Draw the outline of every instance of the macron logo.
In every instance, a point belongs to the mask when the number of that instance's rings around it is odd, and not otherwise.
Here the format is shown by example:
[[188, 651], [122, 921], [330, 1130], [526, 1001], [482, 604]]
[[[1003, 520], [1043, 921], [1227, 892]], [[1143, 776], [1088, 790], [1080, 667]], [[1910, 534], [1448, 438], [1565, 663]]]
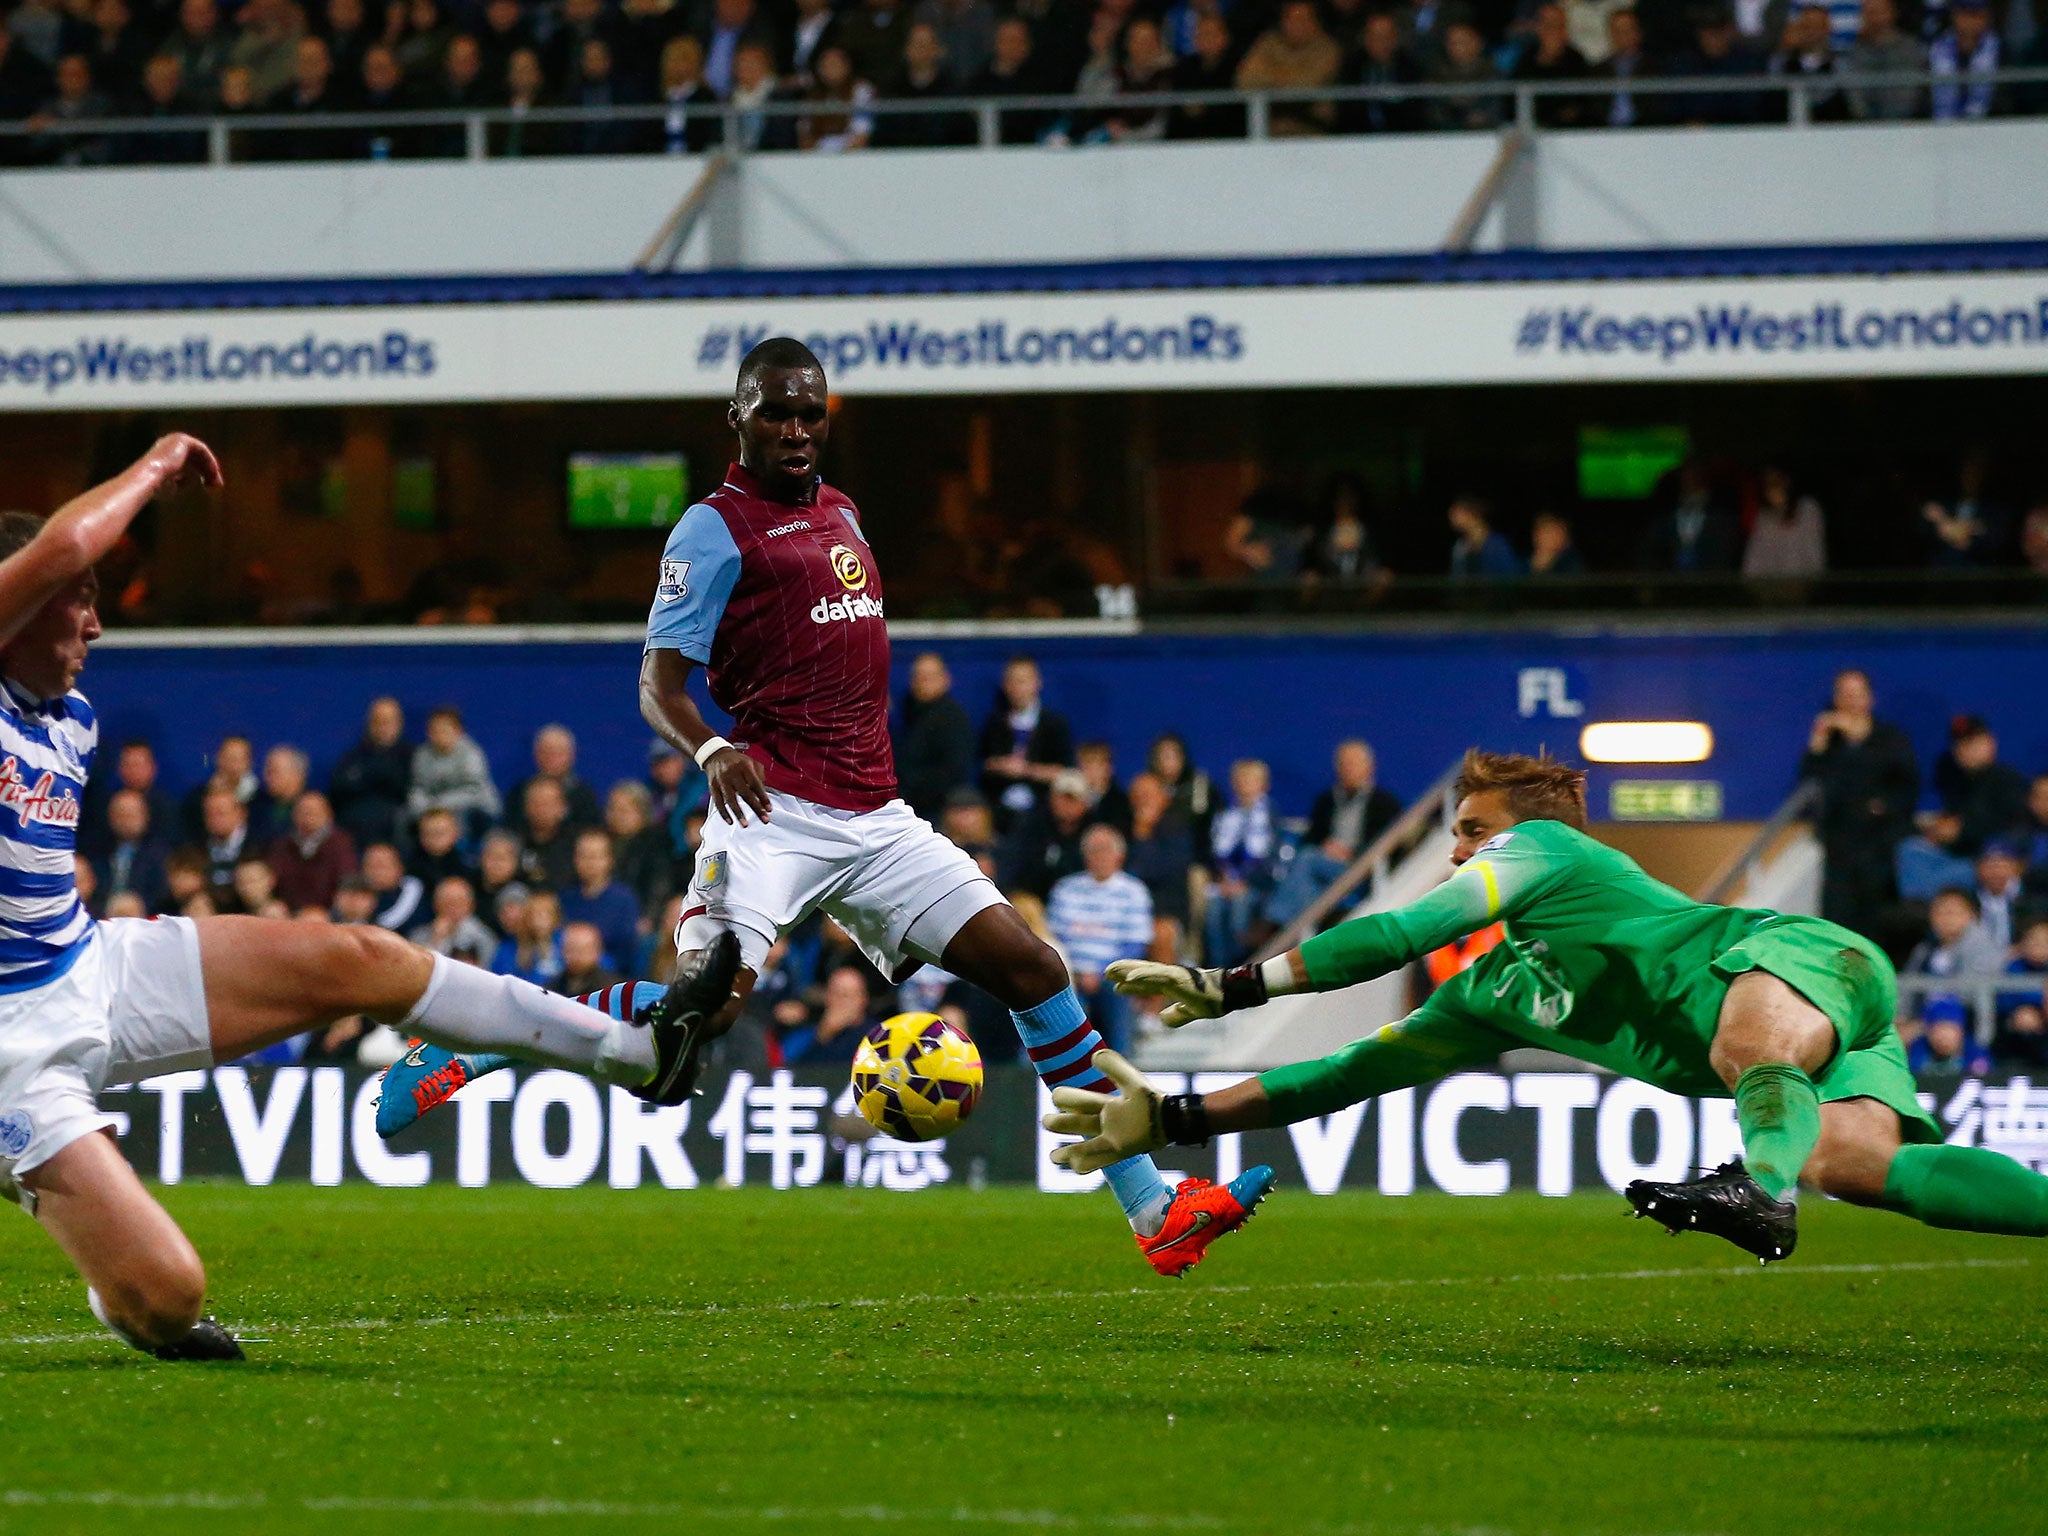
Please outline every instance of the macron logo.
[[883, 604], [878, 600], [861, 594], [838, 599], [820, 598], [810, 612], [813, 623], [824, 624], [835, 621], [851, 621], [870, 618], [879, 619], [884, 617]]
[[796, 520], [770, 529], [761, 536], [765, 539], [774, 538], [798, 531], [808, 530], [813, 526], [808, 520]]

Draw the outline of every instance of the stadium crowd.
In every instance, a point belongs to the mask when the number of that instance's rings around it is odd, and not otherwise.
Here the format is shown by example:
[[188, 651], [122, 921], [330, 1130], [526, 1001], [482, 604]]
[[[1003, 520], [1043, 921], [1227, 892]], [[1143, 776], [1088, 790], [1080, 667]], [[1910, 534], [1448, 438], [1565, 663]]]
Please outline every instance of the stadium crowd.
[[[1277, 136], [1492, 128], [1513, 115], [1512, 100], [1484, 88], [1515, 81], [1588, 87], [1539, 99], [1538, 121], [1555, 128], [1783, 121], [1785, 94], [1737, 86], [1664, 96], [1628, 89], [1630, 82], [1668, 75], [1699, 83], [1769, 75], [1806, 82], [1814, 119], [1965, 118], [2043, 109], [2048, 90], [1986, 81], [1999, 66], [2048, 63], [2048, 38], [2027, 6], [1974, 0], [1640, 0], [897, 0], [160, 0], [16, 0], [0, 30], [0, 116], [48, 130], [117, 116], [157, 119], [505, 108], [487, 147], [496, 155], [678, 153], [703, 150], [725, 133], [721, 118], [688, 109], [728, 106], [748, 148], [827, 150], [971, 143], [978, 130], [971, 114], [876, 112], [875, 103], [1063, 95], [1072, 105], [1001, 112], [1004, 143], [1219, 138], [1245, 133], [1243, 105], [1094, 105], [1110, 99], [1177, 91], [1427, 85], [1471, 87], [1475, 94], [1272, 105], [1268, 129]], [[324, 126], [243, 136], [234, 158], [339, 159], [465, 154], [464, 129]], [[196, 162], [208, 153], [202, 133], [47, 133], [10, 143], [13, 157], [68, 164]], [[551, 121], [527, 116], [545, 106], [667, 108], [636, 120]], [[1930, 69], [1936, 84], [1856, 83], [1860, 77]], [[772, 102], [803, 107], [786, 115], [762, 112]]]
[[1919, 812], [1923, 776], [1903, 730], [1879, 716], [1870, 677], [1846, 670], [1835, 681], [1832, 703], [1813, 723], [1801, 771], [1814, 796], [1813, 815], [1824, 858], [1822, 914], [1878, 941], [1904, 965], [1904, 1028], [1916, 1070], [1961, 1074], [1997, 1060], [2034, 1069], [2048, 1064], [2048, 1033], [2039, 978], [2001, 991], [1985, 983], [1999, 975], [2048, 978], [2048, 764], [2036, 764], [2032, 776], [2003, 758], [1992, 724], [1978, 715], [1958, 715], [1951, 724], [1949, 744], [1931, 766], [1935, 808]]
[[[318, 785], [299, 745], [223, 738], [202, 784], [167, 786], [149, 741], [120, 740], [102, 758], [81, 817], [79, 879], [90, 908], [101, 916], [238, 913], [384, 926], [442, 953], [575, 995], [634, 978], [664, 979], [706, 809], [704, 778], [685, 757], [655, 742], [644, 777], [597, 788], [578, 775], [575, 736], [553, 723], [534, 733], [531, 765], [508, 790], [454, 708], [431, 711], [416, 739], [398, 699], [371, 703], [359, 738]], [[1332, 876], [1399, 814], [1400, 802], [1375, 783], [1372, 753], [1362, 741], [1337, 746], [1331, 787], [1313, 805], [1297, 853], [1258, 762], [1235, 763], [1225, 795], [1192, 763], [1181, 739], [1163, 736], [1126, 784], [1106, 744], [1075, 741], [1063, 718], [1042, 703], [1038, 667], [1022, 656], [1006, 668], [1001, 701], [978, 724], [954, 695], [943, 660], [931, 653], [915, 660], [897, 747], [904, 798], [969, 852], [1069, 959], [1105, 1033], [1127, 1042], [1132, 1021], [1101, 975], [1111, 960], [1144, 954], [1235, 959], [1300, 914]], [[867, 1023], [899, 1008], [955, 1009], [996, 1060], [1019, 1050], [1007, 1013], [932, 967], [894, 991], [830, 921], [816, 919], [774, 947], [734, 1049], [760, 1063], [849, 1059]], [[370, 1031], [353, 1019], [302, 1045], [314, 1054], [357, 1055]]]

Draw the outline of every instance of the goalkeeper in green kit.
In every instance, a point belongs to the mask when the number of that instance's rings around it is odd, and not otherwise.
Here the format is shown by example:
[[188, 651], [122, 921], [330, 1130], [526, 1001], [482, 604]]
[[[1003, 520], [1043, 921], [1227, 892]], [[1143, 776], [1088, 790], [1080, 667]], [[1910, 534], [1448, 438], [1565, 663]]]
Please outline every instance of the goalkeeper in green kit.
[[1551, 759], [1471, 752], [1458, 781], [1453, 876], [1427, 896], [1401, 909], [1353, 920], [1261, 965], [1219, 970], [1122, 960], [1108, 969], [1120, 993], [1170, 999], [1161, 1019], [1170, 1026], [1254, 1006], [1288, 993], [1333, 991], [1382, 975], [1499, 919], [1506, 939], [1405, 1018], [1321, 1060], [1280, 1068], [1213, 1094], [1160, 1096], [1115, 1053], [1099, 1052], [1095, 1063], [1121, 1086], [1116, 1095], [1058, 1088], [1048, 1129], [1087, 1138], [1056, 1150], [1054, 1159], [1081, 1173], [1172, 1143], [1202, 1144], [1215, 1134], [1284, 1125], [1486, 1063], [1513, 1047], [1545, 1047], [1683, 1095], [1733, 1096], [1745, 1155], [1704, 1177], [1680, 1183], [1633, 1182], [1625, 1193], [1636, 1211], [1672, 1229], [1717, 1233], [1767, 1262], [1788, 1256], [1796, 1242], [1796, 1208], [1789, 1198], [1799, 1180], [1844, 1200], [1899, 1211], [1936, 1227], [2048, 1236], [2048, 1179], [1991, 1150], [1949, 1146], [1918, 1100], [1894, 1023], [1897, 984], [1886, 957], [1861, 936], [1819, 919], [1695, 903], [1585, 834], [1584, 775]]

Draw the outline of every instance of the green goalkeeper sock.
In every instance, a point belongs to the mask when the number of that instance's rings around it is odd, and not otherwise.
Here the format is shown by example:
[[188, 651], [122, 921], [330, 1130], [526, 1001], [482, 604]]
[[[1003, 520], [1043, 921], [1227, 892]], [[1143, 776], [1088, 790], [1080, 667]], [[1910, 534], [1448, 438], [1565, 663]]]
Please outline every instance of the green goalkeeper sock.
[[1804, 1071], [1788, 1063], [1768, 1063], [1749, 1067], [1738, 1076], [1734, 1092], [1747, 1172], [1774, 1199], [1782, 1200], [1795, 1189], [1799, 1174], [1811, 1154], [1820, 1134], [1819, 1098], [1813, 1083]]
[[1884, 1205], [1934, 1227], [2025, 1236], [2048, 1236], [2048, 1179], [2003, 1155], [1986, 1149], [1944, 1145], [1907, 1145], [1895, 1155], [1886, 1176]]

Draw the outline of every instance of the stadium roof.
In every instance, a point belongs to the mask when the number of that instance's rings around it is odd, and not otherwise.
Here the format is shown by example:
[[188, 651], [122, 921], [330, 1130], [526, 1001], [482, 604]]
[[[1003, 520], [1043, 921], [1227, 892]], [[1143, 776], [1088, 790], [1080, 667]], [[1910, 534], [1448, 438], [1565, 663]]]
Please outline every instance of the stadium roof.
[[2048, 239], [1987, 242], [1625, 250], [1539, 251], [1263, 258], [1190, 258], [1102, 262], [969, 266], [760, 269], [672, 273], [616, 272], [518, 275], [456, 275], [0, 285], [0, 313], [32, 313], [653, 300], [1300, 287], [1444, 283], [1605, 281], [1730, 277], [1783, 277], [2048, 270]]

